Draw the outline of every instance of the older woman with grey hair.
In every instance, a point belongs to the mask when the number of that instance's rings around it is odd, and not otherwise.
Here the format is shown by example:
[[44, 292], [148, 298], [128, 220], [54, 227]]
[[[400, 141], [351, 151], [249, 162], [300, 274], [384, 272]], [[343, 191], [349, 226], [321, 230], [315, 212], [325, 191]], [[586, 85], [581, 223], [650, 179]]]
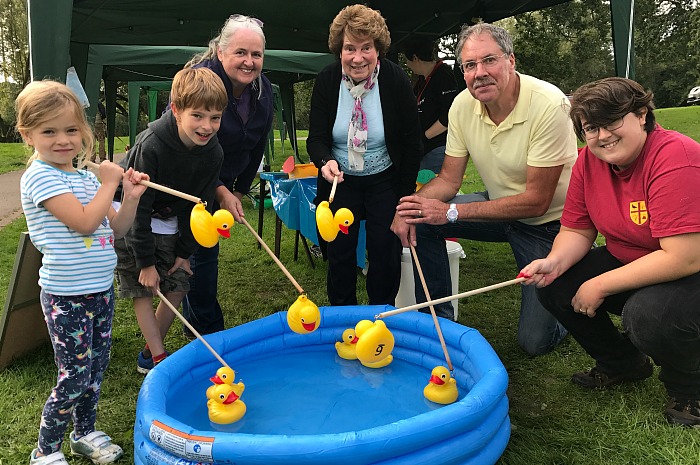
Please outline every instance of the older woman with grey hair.
[[[224, 160], [220, 173], [214, 209], [222, 208], [230, 211], [238, 222], [244, 215], [241, 199], [249, 191], [262, 159], [268, 134], [271, 128], [273, 116], [273, 94], [270, 82], [262, 73], [265, 44], [262, 21], [256, 18], [236, 14], [228, 18], [219, 35], [210, 41], [208, 49], [203, 53], [194, 57], [186, 66], [210, 68], [222, 79], [230, 102], [224, 111], [218, 135], [219, 142], [224, 151]], [[222, 311], [217, 299], [218, 259], [218, 245], [211, 248], [201, 247], [191, 258], [192, 276], [190, 281], [191, 289], [183, 303], [184, 314], [190, 323], [203, 335], [225, 329]]]

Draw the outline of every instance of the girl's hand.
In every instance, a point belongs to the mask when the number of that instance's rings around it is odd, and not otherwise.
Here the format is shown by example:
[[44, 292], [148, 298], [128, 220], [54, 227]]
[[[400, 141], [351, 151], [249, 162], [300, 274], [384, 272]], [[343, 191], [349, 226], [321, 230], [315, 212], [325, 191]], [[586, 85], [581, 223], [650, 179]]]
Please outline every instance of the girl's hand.
[[107, 185], [118, 186], [122, 180], [124, 175], [124, 171], [122, 167], [115, 163], [106, 160], [99, 165], [99, 175], [100, 181], [103, 185]]
[[146, 190], [148, 188], [144, 185], [140, 181], [149, 181], [150, 179], [149, 175], [136, 171], [132, 168], [130, 168], [125, 172], [123, 173], [122, 182], [124, 198], [139, 199]]

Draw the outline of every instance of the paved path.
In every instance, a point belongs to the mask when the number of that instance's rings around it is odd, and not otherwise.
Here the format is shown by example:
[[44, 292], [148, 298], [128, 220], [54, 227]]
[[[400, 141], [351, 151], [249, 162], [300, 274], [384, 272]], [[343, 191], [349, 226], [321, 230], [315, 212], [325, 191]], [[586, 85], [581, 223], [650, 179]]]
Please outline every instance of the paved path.
[[25, 171], [23, 170], [0, 174], [0, 229], [21, 216], [23, 214], [21, 206], [19, 187], [21, 175]]
[[[21, 206], [20, 193], [19, 184], [20, 186], [20, 179], [24, 170], [20, 170], [2, 174], [0, 174], [0, 228], [4, 227], [19, 217], [23, 214]], [[124, 153], [114, 154], [115, 161], [119, 161], [124, 157]]]

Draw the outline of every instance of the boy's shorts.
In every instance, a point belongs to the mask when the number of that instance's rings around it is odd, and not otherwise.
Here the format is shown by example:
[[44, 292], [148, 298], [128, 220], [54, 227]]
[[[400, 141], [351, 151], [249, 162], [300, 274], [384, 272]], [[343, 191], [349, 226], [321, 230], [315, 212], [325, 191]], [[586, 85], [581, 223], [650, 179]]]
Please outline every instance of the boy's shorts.
[[[171, 275], [166, 274], [176, 260], [175, 246], [179, 238], [178, 234], [165, 235], [161, 234], [153, 234], [155, 242], [156, 269], [160, 278], [160, 289], [163, 294], [170, 292], [186, 292], [190, 291], [189, 276], [183, 269], [178, 269]], [[116, 268], [116, 275], [118, 286], [118, 297], [125, 298], [153, 297], [151, 290], [141, 285], [138, 281], [141, 269], [137, 265], [134, 257], [127, 246], [126, 240], [122, 238], [115, 241], [115, 249], [118, 260]]]

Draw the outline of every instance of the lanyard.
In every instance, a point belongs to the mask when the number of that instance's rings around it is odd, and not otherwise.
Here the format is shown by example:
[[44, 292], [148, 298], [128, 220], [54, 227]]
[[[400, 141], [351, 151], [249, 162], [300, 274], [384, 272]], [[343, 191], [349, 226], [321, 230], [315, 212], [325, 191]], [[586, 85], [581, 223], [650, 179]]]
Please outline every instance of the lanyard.
[[442, 63], [443, 63], [442, 60], [438, 60], [436, 64], [433, 69], [430, 73], [426, 78], [425, 83], [418, 94], [417, 99], [418, 104], [420, 104], [421, 98], [424, 91], [427, 87], [433, 75], [437, 70]]

